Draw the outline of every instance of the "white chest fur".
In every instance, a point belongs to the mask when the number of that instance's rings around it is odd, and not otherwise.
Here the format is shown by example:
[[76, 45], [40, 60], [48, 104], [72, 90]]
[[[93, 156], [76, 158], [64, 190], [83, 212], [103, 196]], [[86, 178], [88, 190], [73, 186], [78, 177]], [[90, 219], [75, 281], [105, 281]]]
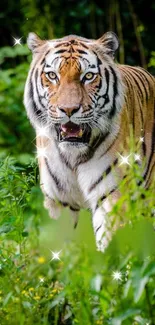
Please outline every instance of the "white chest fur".
[[[63, 160], [58, 149], [55, 144], [51, 142], [48, 146], [44, 159], [41, 164], [40, 173], [41, 179], [41, 183], [46, 194], [53, 200], [58, 201], [62, 203], [66, 203], [74, 208], [91, 208], [93, 211], [101, 196], [106, 195], [116, 184], [115, 178], [112, 172], [104, 178], [104, 174], [108, 167], [113, 163], [114, 157], [112, 157], [107, 154], [101, 157], [102, 158], [97, 158], [97, 153], [88, 161], [79, 165], [76, 169], [69, 168]], [[103, 174], [103, 178], [101, 182], [101, 180]], [[96, 185], [96, 183], [99, 179], [99, 181]]]

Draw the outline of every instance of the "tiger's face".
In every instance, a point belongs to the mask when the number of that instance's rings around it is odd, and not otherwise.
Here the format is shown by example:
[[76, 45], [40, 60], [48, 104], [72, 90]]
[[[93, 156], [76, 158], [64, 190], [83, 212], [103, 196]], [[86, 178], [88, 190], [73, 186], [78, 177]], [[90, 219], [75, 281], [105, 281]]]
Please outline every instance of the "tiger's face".
[[[29, 47], [34, 51], [34, 63], [32, 63], [32, 74], [30, 80], [34, 79], [33, 102], [34, 107], [34, 101], [37, 115], [37, 123], [41, 122], [49, 126], [55, 131], [54, 135], [59, 145], [65, 147], [69, 145], [76, 147], [90, 147], [100, 135], [104, 136], [110, 130], [112, 119], [119, 110], [121, 105], [120, 92], [121, 82], [117, 72], [113, 66], [113, 60], [112, 56], [118, 45], [117, 37], [111, 33], [107, 33], [107, 37], [103, 36], [102, 41], [94, 41], [74, 36], [65, 37], [59, 40], [51, 41], [42, 41], [32, 34], [29, 40]], [[28, 86], [28, 80], [26, 90]]]
[[59, 142], [68, 142], [73, 145], [82, 144], [89, 144], [91, 133], [91, 126], [93, 122], [95, 109], [98, 103], [95, 99], [95, 95], [97, 94], [97, 89], [99, 89], [102, 78], [100, 72], [99, 63], [95, 54], [87, 49], [78, 42], [72, 39], [65, 45], [61, 44], [46, 56], [44, 68], [41, 77], [42, 83], [44, 88], [47, 88], [48, 96], [48, 113], [49, 121], [54, 124], [57, 130]]

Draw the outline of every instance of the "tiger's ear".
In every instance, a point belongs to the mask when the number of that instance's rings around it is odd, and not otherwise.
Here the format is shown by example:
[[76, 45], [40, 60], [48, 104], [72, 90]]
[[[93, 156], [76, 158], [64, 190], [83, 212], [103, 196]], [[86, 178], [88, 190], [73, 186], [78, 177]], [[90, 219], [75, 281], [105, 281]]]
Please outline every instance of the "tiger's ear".
[[105, 53], [109, 54], [110, 56], [114, 57], [115, 51], [118, 49], [119, 45], [119, 41], [117, 35], [113, 32], [108, 32], [106, 33], [96, 41], [104, 46]]
[[37, 48], [45, 43], [46, 42], [42, 40], [34, 33], [29, 33], [27, 40], [27, 44], [29, 48], [32, 52], [36, 52], [35, 51]]

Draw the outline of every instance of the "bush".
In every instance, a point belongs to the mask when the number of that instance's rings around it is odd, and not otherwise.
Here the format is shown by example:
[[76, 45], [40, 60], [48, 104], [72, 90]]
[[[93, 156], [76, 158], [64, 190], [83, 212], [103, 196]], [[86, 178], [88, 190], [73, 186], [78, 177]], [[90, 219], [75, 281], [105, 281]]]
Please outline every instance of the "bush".
[[[13, 47], [5, 47], [0, 50], [0, 61], [4, 70], [0, 70], [0, 112], [1, 116], [0, 123], [0, 128], [1, 132], [0, 137], [0, 155], [4, 157], [10, 154], [20, 158], [21, 157], [22, 162], [27, 161], [28, 154], [32, 153], [32, 142], [34, 138], [34, 134], [26, 115], [25, 109], [23, 103], [23, 96], [24, 86], [26, 79], [30, 60], [29, 56], [29, 52], [26, 46], [21, 46], [20, 45]], [[23, 153], [26, 154], [23, 160]]]

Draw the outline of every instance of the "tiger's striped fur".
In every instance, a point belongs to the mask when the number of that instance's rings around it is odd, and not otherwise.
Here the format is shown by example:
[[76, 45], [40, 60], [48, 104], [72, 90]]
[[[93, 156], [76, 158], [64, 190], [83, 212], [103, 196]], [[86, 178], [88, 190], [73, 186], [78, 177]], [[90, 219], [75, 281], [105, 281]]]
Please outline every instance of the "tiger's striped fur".
[[[118, 47], [118, 41], [115, 33], [109, 32], [97, 41], [87, 39], [73, 35], [50, 41], [42, 41], [33, 33], [29, 34], [28, 44], [33, 53], [33, 58], [25, 89], [24, 101], [28, 116], [36, 132], [41, 184], [42, 189], [45, 195], [45, 205], [52, 217], [58, 217], [62, 206], [68, 206], [77, 223], [78, 212], [82, 208], [89, 208], [92, 212], [92, 218], [94, 231], [98, 248], [103, 250], [111, 236], [107, 228], [108, 222], [105, 214], [111, 209], [111, 202], [115, 202], [119, 196], [118, 185], [118, 179], [123, 177], [118, 160], [118, 153], [122, 154], [128, 152], [128, 137], [132, 126], [135, 139], [143, 138], [140, 155], [146, 160], [143, 176], [146, 188], [150, 185], [153, 179], [155, 167], [155, 78], [142, 68], [116, 64], [113, 59], [114, 53]], [[117, 180], [112, 171], [112, 166], [117, 174]], [[99, 200], [102, 204], [98, 205]]]

